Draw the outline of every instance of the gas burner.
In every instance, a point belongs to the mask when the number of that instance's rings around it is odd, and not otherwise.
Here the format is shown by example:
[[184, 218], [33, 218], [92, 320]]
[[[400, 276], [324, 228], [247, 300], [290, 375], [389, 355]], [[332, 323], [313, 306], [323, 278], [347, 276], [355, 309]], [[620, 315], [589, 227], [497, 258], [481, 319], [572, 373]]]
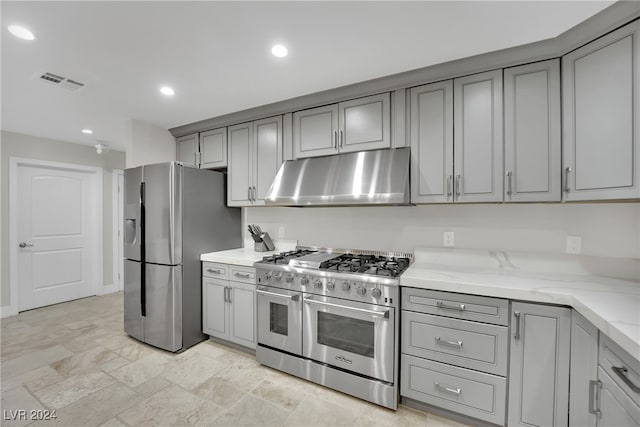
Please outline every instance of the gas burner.
[[292, 250], [294, 251], [282, 252], [282, 253], [264, 257], [261, 262], [269, 264], [288, 265], [290, 260], [312, 254], [318, 251], [304, 250]]
[[319, 268], [322, 270], [344, 272], [350, 272], [387, 277], [398, 277], [409, 266], [410, 262], [409, 258], [389, 257], [370, 255], [361, 255], [345, 254], [327, 261], [321, 264]]

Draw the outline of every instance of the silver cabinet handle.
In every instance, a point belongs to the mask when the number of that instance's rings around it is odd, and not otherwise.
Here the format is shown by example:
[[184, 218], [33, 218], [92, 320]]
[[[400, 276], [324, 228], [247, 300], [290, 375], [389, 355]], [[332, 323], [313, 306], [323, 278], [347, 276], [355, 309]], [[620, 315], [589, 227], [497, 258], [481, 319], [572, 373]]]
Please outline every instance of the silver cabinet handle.
[[246, 278], [250, 278], [251, 276], [251, 275], [247, 273], [242, 273], [236, 272], [233, 274], [237, 277]]
[[247, 198], [250, 203], [251, 200], [251, 188], [249, 185], [248, 189]]
[[321, 301], [313, 300], [310, 296], [304, 299], [305, 303], [309, 304], [313, 304], [331, 307], [352, 311], [364, 313], [369, 314], [374, 316], [378, 316], [386, 318], [389, 318], [389, 311], [378, 311], [370, 310], [359, 308], [352, 307]]
[[572, 168], [570, 167], [565, 167], [564, 173], [565, 171], [564, 182], [564, 192], [568, 192], [570, 191], [569, 182], [569, 175], [572, 171]]
[[506, 170], [507, 186], [507, 195], [511, 196], [512, 194], [512, 171], [508, 170], [507, 172]]
[[628, 370], [626, 367], [622, 366], [623, 367], [618, 367], [612, 366], [612, 370], [616, 373], [629, 388], [636, 393], [640, 393], [640, 387], [633, 383], [628, 377]]
[[194, 157], [194, 165], [197, 165], [197, 154], [195, 151], [193, 155]]
[[444, 340], [440, 337], [435, 337], [435, 341], [439, 344], [457, 348], [462, 348], [463, 344], [463, 341], [457, 340], [459, 341], [450, 341]]
[[32, 244], [28, 244], [25, 242], [21, 242], [20, 244], [19, 242], [19, 247], [22, 248], [31, 247], [36, 246]]
[[207, 268], [206, 271], [210, 273], [220, 274], [223, 272], [219, 269], [217, 269]]
[[452, 310], [463, 311], [467, 310], [465, 304], [461, 304], [459, 303], [456, 305], [450, 305], [445, 303], [441, 301], [437, 301], [436, 304], [437, 307], [443, 309]]
[[293, 301], [298, 301], [300, 297], [299, 294], [291, 295], [285, 295], [272, 292], [265, 291], [257, 288], [256, 293], [258, 294], [273, 297], [285, 299]]
[[601, 381], [597, 380], [589, 380], [589, 405], [588, 412], [597, 415], [598, 417], [601, 415], [600, 406], [600, 390], [602, 386]]
[[338, 134], [337, 130], [334, 130], [332, 133], [332, 144], [335, 150], [336, 149], [337, 151], [338, 145]]
[[437, 382], [434, 382], [435, 387], [441, 390], [458, 396], [461, 395], [461, 389], [459, 388], [450, 388], [442, 385]]
[[450, 174], [451, 175], [447, 175], [447, 198], [451, 196], [452, 196], [452, 188], [451, 190], [453, 176]]
[[340, 148], [342, 148], [344, 143], [344, 134], [342, 128], [339, 132], [339, 136], [340, 144], [339, 143]]
[[255, 186], [251, 187], [253, 188], [253, 201], [256, 202], [257, 191]]
[[520, 337], [521, 317], [521, 312], [515, 311], [514, 314], [516, 321], [515, 329], [514, 334], [514, 339], [519, 341]]
[[462, 192], [462, 178], [461, 174], [457, 174], [456, 177], [456, 196], [459, 197], [461, 196]]
[[231, 287], [227, 287], [227, 298], [229, 303], [232, 303], [231, 297], [231, 293], [232, 289]]
[[228, 287], [224, 287], [224, 301], [225, 303], [228, 302]]

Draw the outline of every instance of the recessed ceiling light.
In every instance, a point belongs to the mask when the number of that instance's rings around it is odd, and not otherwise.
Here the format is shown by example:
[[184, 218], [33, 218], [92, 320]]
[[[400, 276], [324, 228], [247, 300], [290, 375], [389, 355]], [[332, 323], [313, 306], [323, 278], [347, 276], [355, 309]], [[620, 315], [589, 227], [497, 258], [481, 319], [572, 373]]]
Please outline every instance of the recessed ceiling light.
[[160, 87], [160, 92], [165, 95], [168, 96], [172, 96], [176, 93], [174, 91], [171, 87], [165, 86], [161, 88]]
[[17, 25], [10, 25], [8, 28], [9, 32], [10, 32], [15, 36], [22, 39], [27, 40], [34, 40], [35, 38], [34, 34], [32, 32], [25, 28]]
[[82, 131], [81, 132], [85, 134], [89, 134], [87, 135], [93, 134], [93, 131], [90, 129], [82, 129]]
[[284, 45], [278, 44], [272, 47], [271, 51], [273, 55], [279, 58], [285, 57], [288, 53], [288, 50]]

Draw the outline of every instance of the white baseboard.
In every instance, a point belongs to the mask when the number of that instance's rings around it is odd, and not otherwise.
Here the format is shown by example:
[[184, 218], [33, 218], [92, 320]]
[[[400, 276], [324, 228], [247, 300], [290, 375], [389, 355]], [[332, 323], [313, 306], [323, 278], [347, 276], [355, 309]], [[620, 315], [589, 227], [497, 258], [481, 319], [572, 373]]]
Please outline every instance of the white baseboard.
[[103, 286], [98, 295], [103, 295], [117, 292], [119, 291], [117, 283], [112, 283], [114, 284], [105, 285]]
[[18, 314], [18, 312], [16, 308], [12, 306], [0, 306], [0, 318], [4, 318], [16, 315]]

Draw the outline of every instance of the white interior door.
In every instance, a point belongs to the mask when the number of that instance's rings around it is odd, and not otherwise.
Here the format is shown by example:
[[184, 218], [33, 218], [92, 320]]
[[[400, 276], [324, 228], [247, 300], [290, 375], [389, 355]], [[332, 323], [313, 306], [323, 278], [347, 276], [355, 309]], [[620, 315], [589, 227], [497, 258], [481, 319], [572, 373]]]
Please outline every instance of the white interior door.
[[17, 265], [11, 265], [16, 268], [18, 289], [18, 311], [25, 310], [88, 296], [95, 294], [95, 281], [97, 266], [96, 257], [101, 258], [100, 254], [95, 253], [97, 234], [95, 230], [97, 218], [102, 216], [101, 205], [96, 188], [97, 173], [63, 168], [17, 164], [17, 205], [15, 215], [17, 234]]

